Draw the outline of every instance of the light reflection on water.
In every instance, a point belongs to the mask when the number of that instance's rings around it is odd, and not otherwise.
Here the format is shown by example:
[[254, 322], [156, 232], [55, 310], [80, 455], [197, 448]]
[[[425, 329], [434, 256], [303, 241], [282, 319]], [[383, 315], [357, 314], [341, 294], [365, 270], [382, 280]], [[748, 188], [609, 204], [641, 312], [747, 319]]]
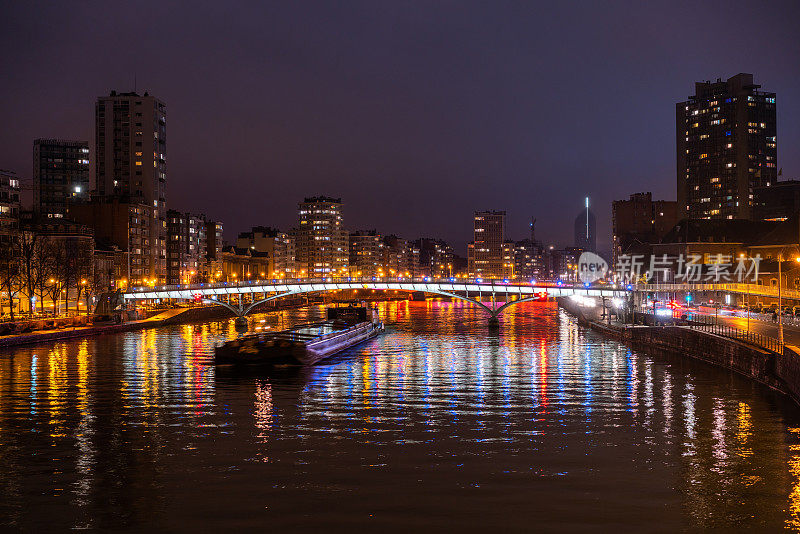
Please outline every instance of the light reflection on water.
[[[551, 304], [526, 304], [502, 318], [500, 334], [489, 334], [483, 313], [462, 303], [432, 302], [381, 304], [388, 333], [314, 368], [242, 373], [208, 366], [214, 345], [237, 335], [232, 321], [185, 325], [16, 349], [0, 358], [0, 525], [35, 529], [40, 527], [196, 530], [240, 526], [314, 530], [360, 526], [392, 530], [462, 528], [583, 530], [588, 527], [656, 530], [800, 528], [800, 438], [798, 410], [779, 397], [731, 373], [677, 357], [639, 353], [578, 327]], [[323, 316], [321, 307], [253, 317], [254, 324], [274, 329]]]

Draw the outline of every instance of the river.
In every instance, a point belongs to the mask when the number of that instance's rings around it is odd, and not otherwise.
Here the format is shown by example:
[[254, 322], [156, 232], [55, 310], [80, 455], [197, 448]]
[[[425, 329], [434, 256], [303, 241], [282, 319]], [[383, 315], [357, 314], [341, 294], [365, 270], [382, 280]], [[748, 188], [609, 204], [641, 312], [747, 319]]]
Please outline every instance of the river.
[[[236, 335], [232, 320], [183, 325], [5, 350], [0, 358], [0, 526], [34, 531], [64, 529], [204, 531], [230, 529], [273, 531], [367, 530], [372, 531], [599, 531], [800, 530], [800, 410], [783, 397], [726, 370], [676, 356], [636, 352], [579, 326], [552, 303], [526, 303], [504, 313], [499, 333], [487, 330], [485, 313], [464, 303], [432, 301], [381, 303], [387, 333], [314, 368], [242, 373], [209, 366], [214, 344]], [[322, 307], [253, 316], [251, 328], [277, 329], [323, 315]]]

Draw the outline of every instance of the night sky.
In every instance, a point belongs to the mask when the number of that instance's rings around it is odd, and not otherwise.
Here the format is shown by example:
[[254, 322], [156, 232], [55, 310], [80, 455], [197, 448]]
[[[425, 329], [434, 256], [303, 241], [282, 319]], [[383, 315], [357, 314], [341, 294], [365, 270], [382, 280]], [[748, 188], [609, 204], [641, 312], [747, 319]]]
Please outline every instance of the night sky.
[[34, 137], [94, 140], [94, 104], [97, 96], [119, 91], [146, 90], [167, 103], [168, 205], [223, 220], [228, 239], [255, 224], [288, 228], [295, 224], [297, 201], [318, 194], [343, 197], [347, 229], [373, 229], [410, 238], [429, 236], [451, 240], [465, 256], [475, 209], [507, 210], [509, 238], [525, 238], [529, 217], [536, 216], [538, 237], [551, 244], [572, 245], [572, 223], [588, 193], [598, 220], [598, 246], [610, 250], [611, 201], [648, 189], [660, 198], [675, 199], [674, 104], [692, 94], [695, 81], [751, 72], [763, 89], [778, 93], [778, 164], [785, 180], [800, 176], [800, 2], [546, 2], [348, 2], [199, 3], [141, 2], [126, 4], [3, 2], [0, 11], [0, 119], [0, 166], [30, 179]]

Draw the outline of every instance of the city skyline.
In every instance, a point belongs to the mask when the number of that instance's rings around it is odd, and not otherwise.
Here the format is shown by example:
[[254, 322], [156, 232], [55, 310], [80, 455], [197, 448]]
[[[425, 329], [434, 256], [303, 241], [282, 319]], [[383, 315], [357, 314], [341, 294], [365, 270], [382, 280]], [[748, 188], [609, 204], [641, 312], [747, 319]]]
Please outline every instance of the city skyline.
[[[683, 20], [679, 10], [627, 9], [622, 20], [614, 21], [615, 10], [517, 7], [486, 13], [476, 4], [416, 10], [359, 5], [342, 9], [272, 6], [268, 15], [231, 13], [218, 36], [199, 44], [194, 37], [218, 15], [209, 6], [192, 15], [171, 35], [137, 24], [145, 9], [111, 35], [101, 23], [116, 16], [114, 10], [52, 7], [33, 14], [7, 9], [15, 28], [5, 34], [4, 48], [14, 60], [0, 107], [16, 128], [2, 131], [0, 161], [25, 181], [32, 177], [30, 148], [33, 138], [94, 139], [92, 109], [96, 98], [112, 91], [148, 90], [170, 107], [169, 208], [204, 212], [225, 223], [229, 241], [239, 231], [264, 223], [288, 230], [294, 220], [293, 204], [303, 197], [322, 194], [343, 198], [348, 230], [372, 228], [413, 238], [424, 235], [446, 239], [462, 252], [469, 238], [469, 220], [474, 210], [507, 210], [509, 236], [523, 238], [529, 217], [537, 217], [540, 239], [562, 245], [571, 243], [571, 217], [587, 194], [598, 207], [637, 191], [652, 191], [655, 198], [675, 199], [674, 105], [692, 93], [693, 83], [751, 72], [764, 87], [778, 94], [778, 165], [786, 179], [798, 176], [798, 80], [792, 61], [799, 51], [790, 22], [798, 8], [792, 3], [775, 3], [767, 10], [735, 5], [722, 14], [701, 5], [694, 16], [706, 21], [702, 32], [685, 31], [684, 39], [675, 39], [666, 28]], [[120, 60], [100, 69], [79, 64], [69, 69], [55, 68], [71, 55], [103, 58], [118, 45], [123, 50]], [[597, 210], [599, 251], [610, 251], [610, 209]], [[248, 36], [246, 51], [237, 37], [250, 27], [247, 19], [257, 19], [271, 30]], [[753, 40], [715, 44], [730, 31], [749, 32]], [[653, 35], [633, 52], [629, 41], [613, 34], [623, 28], [631, 38]], [[143, 50], [122, 45], [138, 30], [149, 43]], [[202, 60], [177, 63], [188, 45]], [[42, 39], [15, 39], [16, 31], [35, 36], [46, 31]], [[42, 73], [63, 83], [43, 84]], [[224, 57], [235, 52], [240, 62], [229, 63]], [[300, 39], [310, 25], [316, 37]], [[611, 65], [596, 60], [605, 54], [613, 58]], [[111, 45], [96, 51], [94, 44], [106, 40]], [[166, 11], [163, 24], [173, 22], [174, 15]], [[648, 80], [619, 86], [619, 80]], [[553, 27], [538, 30], [544, 19]], [[391, 203], [375, 197], [391, 195]], [[314, 81], [325, 78], [324, 89]]]
[[524, 531], [559, 532], [800, 531], [800, 89], [799, 0], [708, 2], [367, 1], [8, 3], [0, 9], [3, 79], [0, 95], [0, 408], [0, 529], [40, 532], [75, 530], [155, 532]]

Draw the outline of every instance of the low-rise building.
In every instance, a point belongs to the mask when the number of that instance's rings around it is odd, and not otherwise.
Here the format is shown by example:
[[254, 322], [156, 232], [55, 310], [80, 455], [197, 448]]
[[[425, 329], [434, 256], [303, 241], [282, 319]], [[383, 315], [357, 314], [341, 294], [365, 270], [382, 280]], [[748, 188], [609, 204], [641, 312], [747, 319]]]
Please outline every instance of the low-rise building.
[[759, 220], [778, 221], [787, 219], [800, 211], [800, 180], [788, 180], [775, 183], [767, 186], [753, 188], [753, 220]]
[[222, 248], [221, 255], [221, 276], [219, 281], [235, 282], [262, 279], [266, 279], [269, 266], [269, 261], [268, 254], [247, 248], [242, 248], [230, 245]]
[[738, 258], [746, 258], [758, 253], [751, 247], [778, 227], [779, 222], [753, 221], [742, 219], [685, 219], [680, 221], [657, 243], [651, 245], [649, 253], [630, 255], [628, 261], [641, 261], [629, 271], [639, 271], [650, 280], [660, 282], [684, 281], [693, 282], [706, 281], [710, 273], [720, 272], [721, 265], [734, 264]]
[[166, 257], [162, 257], [163, 246], [158, 242], [153, 242], [152, 235], [160, 233], [152, 230], [152, 226], [162, 224], [154, 207], [134, 202], [123, 197], [94, 197], [90, 202], [68, 205], [68, 218], [76, 222], [93, 228], [95, 238], [114, 245], [128, 253], [128, 271], [125, 278], [133, 285], [153, 285], [166, 283]]
[[248, 232], [239, 233], [235, 247], [244, 248], [267, 254], [269, 261], [269, 266], [267, 270], [267, 279], [295, 278], [295, 239], [286, 233], [272, 227], [258, 226], [253, 228]]
[[677, 217], [678, 210], [676, 201], [652, 200], [652, 192], [631, 194], [629, 200], [620, 200], [612, 202], [612, 229], [613, 239], [612, 262], [616, 265], [620, 255], [638, 253], [649, 253], [649, 246], [660, 241], [678, 222]]
[[128, 283], [127, 277], [128, 253], [112, 243], [100, 240], [95, 242], [93, 254], [93, 277], [94, 281], [93, 286], [96, 293], [119, 290], [126, 290]]

